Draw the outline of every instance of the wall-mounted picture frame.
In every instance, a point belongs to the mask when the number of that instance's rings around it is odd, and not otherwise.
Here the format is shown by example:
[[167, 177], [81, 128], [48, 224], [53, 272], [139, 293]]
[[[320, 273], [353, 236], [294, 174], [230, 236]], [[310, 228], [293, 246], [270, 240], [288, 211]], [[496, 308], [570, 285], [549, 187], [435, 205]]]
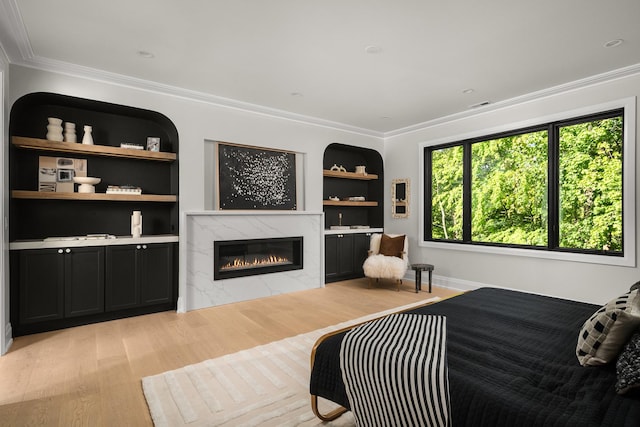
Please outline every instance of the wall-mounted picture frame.
[[410, 182], [409, 178], [404, 178], [402, 179], [393, 179], [391, 191], [392, 199], [392, 218], [408, 218], [409, 213]]
[[160, 150], [160, 138], [158, 137], [147, 137], [147, 144], [146, 148], [148, 151], [159, 152]]
[[259, 147], [217, 142], [217, 209], [224, 210], [297, 210], [296, 165], [296, 153], [288, 151]]

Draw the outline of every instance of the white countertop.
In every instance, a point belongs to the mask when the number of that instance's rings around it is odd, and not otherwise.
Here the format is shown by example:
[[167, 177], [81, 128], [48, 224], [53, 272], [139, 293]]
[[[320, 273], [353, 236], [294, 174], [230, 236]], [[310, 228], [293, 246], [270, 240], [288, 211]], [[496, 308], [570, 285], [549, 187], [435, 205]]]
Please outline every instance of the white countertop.
[[50, 238], [46, 240], [25, 240], [10, 242], [9, 247], [10, 250], [38, 249], [57, 248], [100, 246], [159, 243], [178, 242], [180, 237], [176, 235], [152, 235], [144, 236], [137, 238], [130, 236], [117, 236], [114, 238], [88, 238], [85, 236], [74, 236], [68, 237]]
[[365, 228], [367, 229], [359, 228], [348, 229], [339, 229], [333, 230], [329, 229], [325, 229], [324, 232], [325, 235], [344, 234], [348, 234], [371, 233], [382, 233], [384, 229], [382, 228]]

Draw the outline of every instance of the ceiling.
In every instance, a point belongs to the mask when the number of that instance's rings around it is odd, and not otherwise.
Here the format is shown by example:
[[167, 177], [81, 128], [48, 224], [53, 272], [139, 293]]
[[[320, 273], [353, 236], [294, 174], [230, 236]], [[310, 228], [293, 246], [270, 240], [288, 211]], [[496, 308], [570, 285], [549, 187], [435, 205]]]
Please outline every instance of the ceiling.
[[[0, 0], [1, 23], [0, 41], [11, 63], [46, 68], [56, 67], [82, 74], [100, 73], [101, 78], [150, 82], [159, 88], [245, 108], [341, 126], [382, 136], [441, 118], [469, 112], [472, 105], [489, 102], [489, 107], [530, 94], [620, 70], [640, 71], [640, 0], [540, 0], [527, 2], [508, 0], [467, 0], [445, 1], [423, 0], [116, 0], [102, 1], [72, 0]], [[621, 38], [621, 45], [607, 48], [604, 44]]]

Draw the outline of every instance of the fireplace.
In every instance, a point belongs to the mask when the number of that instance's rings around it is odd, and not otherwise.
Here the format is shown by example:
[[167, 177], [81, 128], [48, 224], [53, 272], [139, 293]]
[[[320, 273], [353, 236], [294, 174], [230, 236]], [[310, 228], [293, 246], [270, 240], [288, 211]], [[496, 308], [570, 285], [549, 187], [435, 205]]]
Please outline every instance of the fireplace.
[[301, 269], [303, 268], [303, 236], [293, 237], [258, 239], [214, 241], [214, 280], [218, 280]]

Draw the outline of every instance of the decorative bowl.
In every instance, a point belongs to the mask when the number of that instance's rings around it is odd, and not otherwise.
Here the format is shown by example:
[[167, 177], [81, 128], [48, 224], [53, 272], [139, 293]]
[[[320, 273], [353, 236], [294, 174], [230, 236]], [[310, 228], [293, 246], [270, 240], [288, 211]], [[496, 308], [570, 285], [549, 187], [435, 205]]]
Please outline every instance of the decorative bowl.
[[92, 177], [77, 177], [77, 176], [73, 178], [73, 181], [78, 184], [85, 184], [94, 185], [100, 183], [101, 179], [102, 178]]

